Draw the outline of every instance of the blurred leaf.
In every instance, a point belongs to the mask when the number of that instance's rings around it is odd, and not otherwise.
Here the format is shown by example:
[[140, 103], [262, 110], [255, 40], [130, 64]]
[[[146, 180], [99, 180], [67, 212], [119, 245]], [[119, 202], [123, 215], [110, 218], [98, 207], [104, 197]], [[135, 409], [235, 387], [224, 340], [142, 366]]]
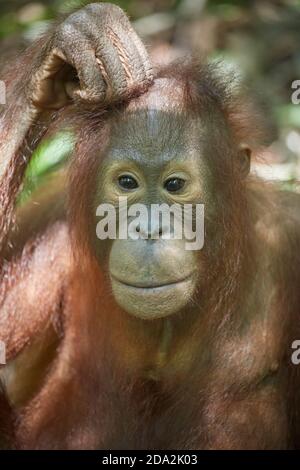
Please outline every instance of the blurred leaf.
[[210, 0], [207, 5], [207, 10], [212, 14], [214, 14], [220, 17], [224, 20], [228, 19], [231, 20], [239, 15], [241, 11], [241, 7], [247, 7], [246, 2], [240, 1], [221, 1], [223, 2], [214, 1]]
[[36, 189], [43, 180], [45, 176], [61, 167], [61, 166], [65, 164], [74, 147], [74, 136], [72, 132], [68, 131], [58, 132], [54, 137], [43, 140], [34, 152], [25, 174], [24, 186], [17, 202], [22, 203], [27, 200], [34, 189]]
[[291, 179], [291, 180], [280, 182], [279, 185], [280, 189], [283, 190], [288, 191], [297, 192], [298, 189], [299, 191], [299, 182], [296, 180], [295, 179]]
[[290, 105], [285, 105], [281, 106], [276, 109], [276, 113], [280, 126], [285, 127], [296, 127], [300, 128], [300, 105], [288, 104]]
[[15, 14], [13, 13], [8, 13], [0, 16], [0, 37], [4, 37], [15, 32], [16, 31], [21, 29], [18, 25], [17, 19]]

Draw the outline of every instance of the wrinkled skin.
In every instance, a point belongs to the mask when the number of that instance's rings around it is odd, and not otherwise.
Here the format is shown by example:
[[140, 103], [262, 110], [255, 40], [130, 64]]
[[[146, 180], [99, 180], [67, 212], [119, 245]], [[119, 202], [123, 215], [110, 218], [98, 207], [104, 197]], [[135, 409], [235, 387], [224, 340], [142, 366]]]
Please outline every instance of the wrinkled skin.
[[[35, 106], [60, 108], [66, 103], [68, 97], [78, 97], [89, 102], [97, 102], [118, 100], [127, 94], [129, 90], [144, 83], [146, 88], [152, 80], [152, 72], [148, 57], [143, 45], [131, 26], [126, 16], [119, 7], [109, 4], [98, 4], [94, 3], [87, 6], [81, 10], [72, 14], [60, 25], [56, 29], [41, 55], [38, 70], [32, 78], [32, 95], [28, 98], [33, 100]], [[68, 64], [76, 70], [80, 84], [80, 88], [73, 83], [67, 81], [62, 69]]]

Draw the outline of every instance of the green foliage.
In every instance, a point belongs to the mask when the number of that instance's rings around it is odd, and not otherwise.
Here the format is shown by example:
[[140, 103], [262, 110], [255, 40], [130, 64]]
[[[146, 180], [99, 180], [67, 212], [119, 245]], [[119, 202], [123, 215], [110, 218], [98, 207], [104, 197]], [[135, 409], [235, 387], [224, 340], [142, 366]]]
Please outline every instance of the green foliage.
[[280, 126], [285, 127], [296, 127], [300, 128], [300, 105], [290, 104], [286, 105], [283, 105], [279, 107], [276, 111], [276, 113], [279, 123]]
[[33, 190], [37, 188], [48, 174], [55, 171], [65, 165], [74, 147], [74, 136], [71, 131], [63, 131], [58, 133], [53, 137], [42, 141], [33, 154], [31, 161], [26, 170], [23, 190], [19, 197], [19, 203], [22, 203], [28, 199]]

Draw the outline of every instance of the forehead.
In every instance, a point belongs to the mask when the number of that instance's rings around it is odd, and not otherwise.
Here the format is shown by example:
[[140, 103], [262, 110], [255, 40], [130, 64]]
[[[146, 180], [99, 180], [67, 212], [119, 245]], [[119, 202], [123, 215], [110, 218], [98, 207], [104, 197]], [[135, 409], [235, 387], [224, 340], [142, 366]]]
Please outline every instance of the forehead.
[[145, 94], [137, 99], [132, 101], [124, 112], [115, 118], [112, 124], [111, 145], [109, 151], [109, 157], [115, 160], [127, 158], [131, 160], [143, 161], [149, 165], [168, 161], [172, 159], [195, 158], [198, 152], [201, 132], [201, 122], [199, 117], [193, 117], [185, 110], [183, 88], [176, 80], [161, 79], [156, 81], [152, 88]]
[[114, 123], [112, 130], [111, 141], [111, 155], [117, 155], [119, 150], [123, 151], [127, 150], [134, 154], [147, 154], [147, 158], [154, 158], [160, 154], [174, 156], [183, 150], [187, 151], [192, 148], [196, 149], [199, 145], [199, 133], [195, 122], [188, 118], [182, 115], [177, 115], [162, 111], [148, 109], [150, 110], [140, 110], [126, 116], [126, 118]]

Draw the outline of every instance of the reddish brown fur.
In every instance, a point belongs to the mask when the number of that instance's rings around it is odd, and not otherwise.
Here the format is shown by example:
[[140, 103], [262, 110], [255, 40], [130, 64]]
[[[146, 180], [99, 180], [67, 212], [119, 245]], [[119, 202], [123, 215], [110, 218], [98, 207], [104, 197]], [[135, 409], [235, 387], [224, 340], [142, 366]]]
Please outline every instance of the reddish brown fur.
[[[67, 118], [64, 110], [61, 118], [77, 126], [79, 138], [70, 167], [66, 217], [58, 216], [59, 222], [42, 224], [35, 228], [15, 260], [3, 272], [2, 291], [2, 311], [7, 311], [11, 294], [22, 316], [22, 329], [35, 320], [18, 287], [17, 271], [32, 273], [40, 266], [47, 277], [40, 282], [44, 291], [37, 300], [50, 317], [56, 331], [63, 331], [57, 350], [31, 399], [19, 409], [16, 445], [27, 448], [240, 448], [285, 448], [299, 445], [295, 419], [298, 410], [295, 396], [299, 385], [299, 373], [290, 366], [289, 349], [299, 330], [299, 283], [300, 223], [296, 196], [281, 195], [252, 178], [242, 179], [233, 158], [233, 148], [245, 142], [256, 152], [268, 141], [252, 105], [234, 93], [216, 76], [212, 66], [194, 64], [160, 70], [158, 77], [176, 77], [185, 89], [185, 106], [188, 113], [198, 113], [209, 121], [226, 123], [226, 132], [209, 139], [211, 165], [214, 170], [217, 192], [218, 219], [210, 222], [223, 236], [217, 255], [209, 251], [205, 254], [210, 264], [210, 274], [194, 300], [200, 307], [196, 318], [175, 317], [171, 319], [175, 333], [168, 363], [162, 369], [154, 370], [159, 377], [151, 377], [162, 328], [162, 320], [149, 323], [130, 317], [115, 304], [105, 273], [95, 261], [90, 234], [93, 229], [88, 209], [101, 159], [109, 139], [110, 122], [126, 113], [127, 102], [111, 111], [80, 107], [72, 107]], [[54, 243], [56, 248], [48, 265], [47, 256], [35, 261], [34, 254], [38, 249], [50, 252]], [[275, 297], [269, 300], [272, 284], [276, 285]], [[270, 335], [266, 341], [262, 333], [266, 325]], [[266, 318], [256, 318], [256, 312], [267, 312]], [[6, 336], [15, 344], [12, 329]], [[37, 312], [37, 321], [48, 322]], [[53, 276], [53, 283], [46, 275], [50, 269]], [[253, 358], [253, 363], [247, 359], [247, 354]], [[252, 311], [254, 301], [258, 307]]]

